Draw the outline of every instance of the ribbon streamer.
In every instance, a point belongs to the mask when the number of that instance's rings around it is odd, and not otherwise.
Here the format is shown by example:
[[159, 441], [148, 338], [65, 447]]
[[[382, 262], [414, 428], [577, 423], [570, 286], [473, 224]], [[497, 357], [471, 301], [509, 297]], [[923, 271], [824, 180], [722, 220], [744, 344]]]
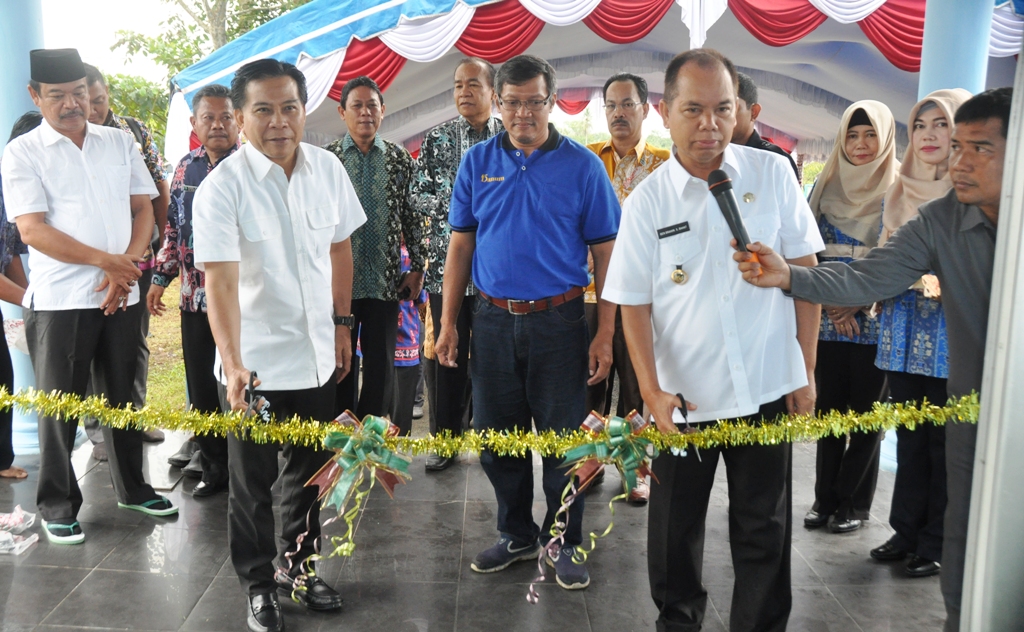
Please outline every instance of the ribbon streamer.
[[545, 556], [556, 562], [563, 551], [564, 537], [570, 508], [578, 497], [586, 490], [605, 466], [614, 465], [620, 473], [624, 491], [609, 502], [611, 517], [608, 525], [600, 535], [591, 530], [589, 548], [581, 546], [575, 547], [573, 563], [583, 564], [596, 547], [597, 540], [608, 535], [614, 526], [614, 502], [625, 500], [634, 488], [638, 477], [653, 476], [650, 467], [651, 459], [658, 455], [658, 450], [644, 434], [650, 424], [634, 409], [625, 419], [613, 416], [605, 418], [593, 411], [584, 421], [580, 431], [589, 434], [591, 440], [565, 452], [563, 467], [568, 467], [570, 480], [562, 494], [560, 507], [554, 517], [550, 532], [551, 538], [538, 555], [538, 575], [530, 585], [526, 600], [533, 605], [539, 602], [539, 595], [535, 589], [535, 584], [546, 580]]

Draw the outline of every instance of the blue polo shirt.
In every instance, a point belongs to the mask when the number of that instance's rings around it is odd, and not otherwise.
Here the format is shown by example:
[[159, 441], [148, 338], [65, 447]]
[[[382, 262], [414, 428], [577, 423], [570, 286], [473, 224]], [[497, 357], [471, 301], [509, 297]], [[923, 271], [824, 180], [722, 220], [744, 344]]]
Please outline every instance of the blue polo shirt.
[[620, 206], [601, 160], [583, 145], [562, 136], [549, 124], [549, 140], [529, 156], [512, 145], [506, 132], [471, 147], [462, 160], [453, 189], [449, 215], [451, 230], [459, 232], [477, 232], [472, 269], [473, 282], [487, 295], [504, 299], [534, 300], [561, 294], [573, 288], [588, 286], [587, 247], [615, 239], [621, 214]]

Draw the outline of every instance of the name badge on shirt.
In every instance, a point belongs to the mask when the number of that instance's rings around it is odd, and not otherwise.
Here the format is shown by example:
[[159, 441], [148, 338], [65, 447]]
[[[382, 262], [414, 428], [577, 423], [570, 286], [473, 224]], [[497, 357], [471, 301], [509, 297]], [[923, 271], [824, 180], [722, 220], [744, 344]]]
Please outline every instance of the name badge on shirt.
[[183, 191], [186, 193], [194, 193], [198, 190], [198, 186], [187, 185], [183, 185]]
[[663, 228], [657, 230], [659, 240], [662, 239], [687, 232], [690, 230], [688, 222], [684, 222]]

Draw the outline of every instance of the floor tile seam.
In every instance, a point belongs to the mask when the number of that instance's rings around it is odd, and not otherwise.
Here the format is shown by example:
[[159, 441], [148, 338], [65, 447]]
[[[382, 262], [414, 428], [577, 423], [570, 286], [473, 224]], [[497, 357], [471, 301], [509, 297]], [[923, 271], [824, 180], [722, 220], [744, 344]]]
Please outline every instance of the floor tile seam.
[[458, 632], [459, 609], [461, 596], [461, 587], [463, 571], [463, 561], [465, 557], [466, 539], [466, 532], [469, 506], [468, 500], [470, 475], [469, 477], [468, 471], [465, 479], [462, 497], [463, 507], [463, 520], [460, 541], [460, 558], [458, 576], [456, 584], [456, 595], [454, 613], [453, 631]]
[[857, 620], [853, 615], [832, 591], [830, 585], [825, 584], [825, 588], [828, 593], [835, 601], [839, 605], [842, 610], [853, 623], [860, 632], [865, 632]]
[[141, 632], [175, 632], [175, 629], [164, 629], [156, 628], [152, 629], [146, 628], [111, 628], [76, 625], [48, 624], [39, 623], [32, 629], [38, 629], [39, 626], [44, 625], [51, 628], [84, 629], [92, 630], [111, 631], [115, 631], [129, 630]]
[[791, 550], [800, 556], [800, 557], [812, 572], [817, 579], [821, 582], [821, 585], [826, 586], [828, 585], [824, 578], [814, 567], [803, 553], [795, 546], [791, 545]]
[[723, 618], [717, 606], [715, 606], [714, 601], [710, 595], [708, 595], [708, 602], [711, 606], [715, 616], [724, 628], [727, 628]]
[[[210, 589], [217, 578], [217, 575], [209, 578], [209, 581], [203, 591], [199, 595], [189, 610], [182, 618], [181, 625], [176, 629], [180, 630], [191, 615], [195, 610], [202, 598]], [[193, 576], [188, 575], [189, 579], [191, 580]]]
[[76, 590], [97, 570], [93, 568], [82, 577], [76, 585], [69, 590], [54, 606], [39, 622], [35, 627], [45, 624], [46, 620], [50, 616], [65, 602], [72, 593]]

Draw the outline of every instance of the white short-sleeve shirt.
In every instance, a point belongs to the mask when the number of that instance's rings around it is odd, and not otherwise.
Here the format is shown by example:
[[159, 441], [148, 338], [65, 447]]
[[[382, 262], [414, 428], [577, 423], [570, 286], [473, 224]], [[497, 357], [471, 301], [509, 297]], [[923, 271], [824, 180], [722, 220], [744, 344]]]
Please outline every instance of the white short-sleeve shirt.
[[[346, 240], [367, 218], [341, 162], [332, 153], [302, 142], [290, 181], [282, 168], [248, 144], [222, 161], [200, 185], [193, 201], [194, 254], [197, 267], [204, 270], [206, 262], [238, 262], [242, 360], [246, 368], [257, 373], [265, 390], [297, 390], [320, 387], [332, 379], [335, 369], [335, 327], [333, 320], [331, 244]], [[222, 381], [221, 358], [218, 350], [214, 371]]]
[[[805, 365], [797, 338], [794, 300], [775, 289], [760, 289], [744, 281], [732, 257], [731, 232], [706, 182], [689, 174], [674, 156], [645, 179], [626, 199], [602, 297], [619, 305], [651, 305], [656, 367], [661, 390], [681, 394], [699, 408], [689, 414], [690, 422], [710, 421], [754, 414], [763, 405], [807, 385]], [[824, 246], [812, 214], [792, 174], [792, 167], [780, 155], [743, 146], [727, 145], [722, 167], [731, 177], [743, 221], [751, 240], [764, 243], [790, 259], [818, 253]], [[678, 265], [689, 279], [681, 285], [671, 278]]]
[[[45, 213], [45, 223], [84, 244], [112, 254], [124, 254], [130, 245], [132, 234], [131, 195], [147, 195], [152, 199], [159, 195], [133, 136], [121, 130], [87, 123], [87, 132], [81, 150], [70, 139], [56, 131], [44, 120], [39, 127], [13, 140], [6, 146], [0, 163], [5, 207], [10, 220], [26, 214]], [[99, 267], [61, 262], [29, 246], [30, 281], [22, 305], [39, 310], [61, 310], [99, 308], [107, 292], [94, 291], [104, 280], [104, 273]], [[139, 301], [138, 285], [131, 288], [128, 304], [133, 305]]]

